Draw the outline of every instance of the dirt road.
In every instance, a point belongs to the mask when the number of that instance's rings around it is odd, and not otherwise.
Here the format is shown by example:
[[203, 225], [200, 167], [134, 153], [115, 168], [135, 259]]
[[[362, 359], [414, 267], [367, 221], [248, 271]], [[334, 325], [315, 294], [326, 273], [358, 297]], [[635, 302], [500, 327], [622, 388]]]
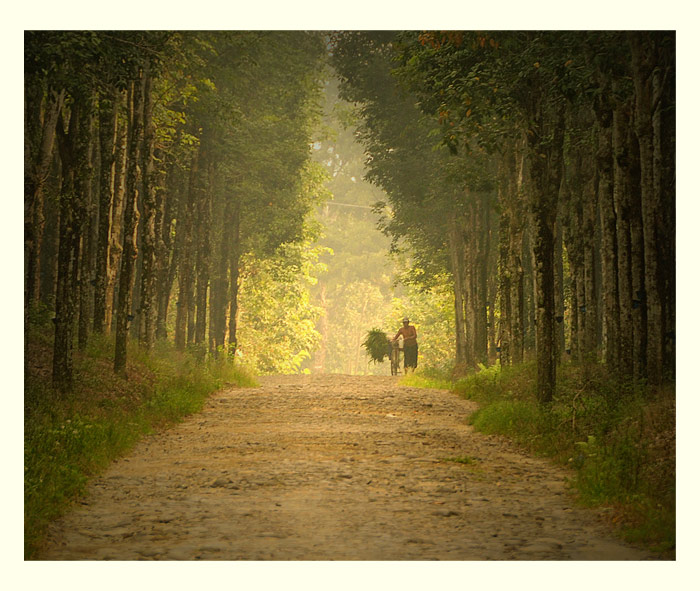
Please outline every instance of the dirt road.
[[464, 421], [475, 406], [448, 392], [400, 387], [394, 377], [290, 376], [263, 378], [261, 388], [223, 390], [212, 397], [203, 412], [168, 431], [147, 438], [127, 457], [119, 461], [91, 485], [85, 502], [51, 528], [50, 541], [40, 558], [47, 560], [638, 560], [652, 557], [623, 544], [602, 526], [594, 512], [574, 507], [565, 487], [566, 473], [544, 460], [525, 456], [501, 439], [478, 434]]

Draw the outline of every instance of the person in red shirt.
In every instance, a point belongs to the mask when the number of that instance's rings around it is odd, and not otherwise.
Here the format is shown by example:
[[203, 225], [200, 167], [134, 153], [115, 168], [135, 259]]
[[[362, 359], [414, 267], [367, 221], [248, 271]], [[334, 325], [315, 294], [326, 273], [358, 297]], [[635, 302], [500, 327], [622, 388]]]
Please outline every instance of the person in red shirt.
[[418, 351], [417, 336], [417, 332], [415, 327], [409, 324], [410, 321], [408, 317], [403, 317], [403, 325], [398, 331], [392, 341], [396, 341], [400, 336], [403, 337], [404, 361], [404, 372], [406, 375], [409, 371], [413, 371], [417, 366], [417, 357]]

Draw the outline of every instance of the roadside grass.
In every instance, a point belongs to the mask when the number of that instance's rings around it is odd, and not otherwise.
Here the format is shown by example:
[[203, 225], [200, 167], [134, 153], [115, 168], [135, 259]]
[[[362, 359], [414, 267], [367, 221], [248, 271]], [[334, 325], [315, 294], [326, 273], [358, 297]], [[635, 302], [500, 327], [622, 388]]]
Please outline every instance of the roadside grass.
[[164, 343], [159, 343], [151, 355], [147, 355], [136, 346], [130, 343], [128, 354], [127, 379], [116, 375], [112, 372], [113, 338], [93, 337], [84, 353], [75, 353], [75, 383], [70, 395], [62, 396], [50, 386], [50, 338], [33, 338], [27, 351], [29, 368], [25, 377], [24, 453], [25, 513], [25, 560], [34, 558], [45, 537], [48, 525], [82, 495], [90, 478], [97, 476], [115, 459], [127, 453], [144, 435], [167, 427], [200, 410], [211, 393], [225, 386], [247, 386], [256, 384], [252, 374], [226, 359], [201, 362], [189, 353], [181, 353]]
[[[527, 451], [553, 460], [572, 469], [571, 485], [577, 492], [577, 499], [583, 505], [598, 508], [619, 530], [622, 537], [658, 553], [663, 558], [675, 557], [675, 387], [671, 385], [656, 389], [619, 380], [597, 365], [562, 364], [558, 370], [557, 392], [551, 405], [543, 406], [536, 402], [536, 367], [533, 362], [513, 367], [492, 366], [452, 382], [451, 389], [463, 397], [476, 401], [480, 406], [469, 418], [469, 422], [482, 433], [505, 435]], [[419, 377], [409, 385], [421, 386], [423, 379]]]
[[431, 368], [423, 368], [411, 373], [407, 374], [401, 377], [399, 383], [404, 386], [432, 389], [452, 389], [453, 383], [451, 379], [443, 372], [439, 370]]

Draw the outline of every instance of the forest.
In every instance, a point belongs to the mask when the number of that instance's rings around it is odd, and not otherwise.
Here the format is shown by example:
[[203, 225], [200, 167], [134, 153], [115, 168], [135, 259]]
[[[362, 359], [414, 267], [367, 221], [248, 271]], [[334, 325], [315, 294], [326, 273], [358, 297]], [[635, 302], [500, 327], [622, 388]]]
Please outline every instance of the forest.
[[652, 31], [103, 31], [26, 31], [24, 42], [24, 387], [38, 384], [68, 401], [80, 378], [75, 362], [98, 342], [109, 349], [109, 370], [119, 379], [129, 379], [132, 358], [148, 358], [163, 348], [191, 356], [198, 363], [229, 362], [257, 375], [301, 373], [388, 374], [388, 366], [371, 364], [360, 344], [368, 330], [379, 326], [392, 336], [407, 314], [419, 330], [419, 369], [453, 381], [495, 367], [533, 366], [537, 403], [546, 406], [556, 402], [561, 374], [573, 366], [588, 375], [601, 371], [622, 383], [655, 388], [674, 386], [676, 345], [675, 32]]

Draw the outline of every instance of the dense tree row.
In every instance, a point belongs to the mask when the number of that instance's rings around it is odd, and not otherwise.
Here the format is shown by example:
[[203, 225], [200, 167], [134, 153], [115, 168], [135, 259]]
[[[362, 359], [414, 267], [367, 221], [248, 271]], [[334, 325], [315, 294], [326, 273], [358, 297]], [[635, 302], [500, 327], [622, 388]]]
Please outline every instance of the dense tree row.
[[[311, 132], [317, 118], [324, 46], [321, 34], [277, 32], [40, 32], [25, 33], [25, 317], [40, 299], [53, 308], [55, 328], [53, 368], [54, 384], [65, 390], [71, 386], [73, 344], [84, 347], [91, 332], [116, 334], [114, 371], [125, 372], [127, 336], [131, 333], [147, 351], [173, 326], [172, 335], [179, 349], [194, 345], [202, 350], [234, 352], [238, 341], [239, 287], [283, 245], [308, 243], [310, 231], [306, 219], [315, 202], [321, 180], [308, 159]], [[289, 265], [299, 264], [303, 249], [284, 247]]]
[[675, 36], [665, 32], [527, 32], [345, 32], [334, 35], [334, 65], [341, 78], [341, 96], [357, 104], [362, 123], [358, 136], [366, 147], [370, 178], [390, 195], [383, 226], [398, 245], [408, 243], [416, 259], [414, 281], [426, 285], [444, 269], [451, 273], [454, 285], [457, 367], [461, 372], [500, 353], [501, 364], [522, 362], [533, 345], [538, 367], [538, 395], [543, 403], [552, 399], [556, 382], [556, 365], [567, 352], [578, 361], [600, 360], [616, 373], [657, 384], [675, 374]]

